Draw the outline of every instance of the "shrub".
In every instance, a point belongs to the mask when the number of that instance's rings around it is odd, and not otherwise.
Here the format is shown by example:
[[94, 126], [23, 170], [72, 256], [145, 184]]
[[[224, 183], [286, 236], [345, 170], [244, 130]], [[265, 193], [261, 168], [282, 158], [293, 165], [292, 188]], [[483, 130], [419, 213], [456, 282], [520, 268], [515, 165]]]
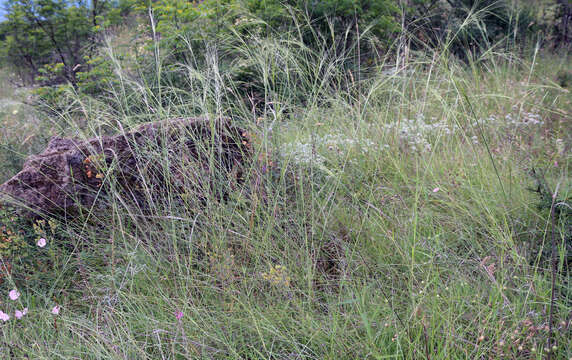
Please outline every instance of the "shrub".
[[420, 49], [426, 46], [439, 47], [444, 45], [446, 49], [458, 57], [465, 59], [472, 56], [478, 57], [483, 51], [499, 45], [503, 47], [516, 45], [524, 46], [527, 40], [538, 28], [534, 26], [536, 19], [531, 6], [521, 2], [514, 4], [507, 1], [489, 0], [453, 0], [449, 1], [432, 2], [430, 7], [426, 2], [419, 2], [407, 13], [410, 29], [416, 36], [414, 45]]
[[[115, 4], [110, 1], [94, 1], [91, 7], [88, 3], [80, 1], [54, 0], [13, 0], [8, 2], [6, 20], [0, 26], [1, 56], [4, 63], [15, 68], [25, 69], [21, 74], [22, 81], [26, 84], [33, 84], [37, 80], [43, 85], [48, 86], [69, 83], [75, 85], [77, 81], [76, 73], [84, 63], [84, 55], [91, 55], [93, 46], [97, 45], [97, 31], [104, 27], [120, 22], [127, 12], [130, 6], [129, 0], [119, 2]], [[47, 76], [45, 67], [57, 67], [57, 76]]]

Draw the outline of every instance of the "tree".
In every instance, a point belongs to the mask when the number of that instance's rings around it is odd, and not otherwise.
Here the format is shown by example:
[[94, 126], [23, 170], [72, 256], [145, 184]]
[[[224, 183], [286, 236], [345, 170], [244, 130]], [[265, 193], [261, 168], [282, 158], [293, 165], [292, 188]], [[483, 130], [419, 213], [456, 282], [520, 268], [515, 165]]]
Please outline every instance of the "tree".
[[51, 85], [65, 83], [69, 83], [75, 86], [77, 82], [77, 71], [85, 71], [85, 56], [89, 47], [94, 46], [96, 29], [100, 15], [111, 8], [110, 2], [95, 0], [91, 2], [91, 8], [87, 0], [8, 0], [6, 20], [0, 28], [0, 39], [2, 39], [2, 59], [17, 70], [23, 82], [28, 83], [39, 82], [43, 85]]

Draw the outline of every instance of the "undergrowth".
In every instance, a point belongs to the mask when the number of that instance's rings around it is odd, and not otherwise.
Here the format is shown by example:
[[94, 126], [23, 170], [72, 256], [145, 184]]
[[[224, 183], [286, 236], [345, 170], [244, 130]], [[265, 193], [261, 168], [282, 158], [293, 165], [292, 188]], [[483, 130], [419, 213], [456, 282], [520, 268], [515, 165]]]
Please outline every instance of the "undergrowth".
[[[466, 62], [456, 61], [446, 49], [408, 53], [406, 41], [399, 41], [388, 55], [378, 55], [359, 77], [339, 66], [356, 53], [304, 47], [300, 28], [289, 33], [264, 35], [235, 33], [227, 42], [205, 41], [202, 68], [189, 63], [162, 69], [160, 46], [153, 48], [157, 78], [151, 83], [134, 68], [114, 57], [112, 40], [107, 51], [117, 77], [102, 96], [85, 96], [68, 90], [64, 103], [46, 123], [54, 126], [56, 135], [86, 138], [125, 131], [143, 122], [190, 116], [227, 117], [250, 131], [255, 159], [238, 187], [217, 182], [229, 194], [224, 200], [206, 187], [203, 194], [177, 194], [167, 187], [148, 194], [148, 208], [133, 207], [112, 181], [104, 181], [106, 211], [89, 211], [77, 218], [40, 219], [30, 224], [5, 207], [1, 231], [2, 278], [0, 308], [10, 319], [0, 324], [0, 353], [5, 358], [159, 359], [210, 358], [281, 359], [416, 358], [436, 359], [469, 358], [541, 359], [548, 353], [561, 360], [572, 357], [570, 254], [571, 128], [572, 99], [555, 74], [571, 65], [569, 56], [554, 57], [537, 50], [520, 58], [493, 48]], [[548, 343], [552, 274], [550, 262], [550, 214], [545, 205], [558, 183], [559, 214], [555, 226], [557, 264], [552, 342]], [[237, 82], [235, 68], [218, 66], [227, 45], [243, 56], [256, 78], [257, 99], [243, 96], [248, 84]], [[1, 132], [3, 174], [13, 175], [26, 154], [11, 133]], [[171, 161], [166, 153], [149, 152], [149, 164]], [[1, 122], [8, 125], [18, 113], [2, 108]], [[540, 168], [550, 191], [529, 174]], [[43, 130], [29, 130], [41, 146], [45, 141]], [[189, 168], [188, 182], [198, 176]], [[177, 88], [168, 80], [177, 75]]]

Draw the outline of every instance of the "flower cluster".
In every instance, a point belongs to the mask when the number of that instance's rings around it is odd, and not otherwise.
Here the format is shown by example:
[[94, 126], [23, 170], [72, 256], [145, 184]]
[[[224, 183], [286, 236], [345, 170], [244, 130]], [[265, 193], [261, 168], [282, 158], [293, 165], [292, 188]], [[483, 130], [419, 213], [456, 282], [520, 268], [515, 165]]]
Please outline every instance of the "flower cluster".
[[[399, 138], [401, 144], [407, 147], [414, 152], [430, 152], [432, 149], [431, 138], [437, 135], [443, 135], [448, 136], [453, 134], [459, 130], [459, 126], [455, 124], [449, 124], [446, 120], [436, 121], [435, 116], [428, 121], [425, 120], [425, 115], [419, 112], [414, 119], [405, 119], [382, 125], [386, 131], [394, 131]], [[518, 107], [513, 107], [512, 112], [506, 114], [503, 118], [495, 115], [491, 115], [486, 118], [482, 118], [477, 121], [472, 122], [472, 127], [483, 126], [498, 126], [505, 127], [507, 126], [520, 129], [532, 126], [540, 126], [544, 124], [542, 117], [534, 110], [528, 111], [518, 111]], [[474, 145], [479, 144], [478, 136], [474, 135], [469, 138]]]
[[[14, 317], [19, 320], [28, 314], [28, 308], [24, 307], [23, 309], [18, 309], [18, 308], [14, 310]], [[15, 302], [20, 298], [21, 294], [17, 289], [10, 290], [8, 295], [9, 299]], [[11, 316], [0, 309], [0, 321], [6, 322], [10, 320]], [[46, 224], [43, 220], [39, 220], [35, 225], [34, 223], [34, 228], [36, 231], [40, 231], [41, 227]], [[45, 238], [40, 238], [37, 242], [37, 246], [41, 248], [45, 247], [46, 243]], [[51, 313], [55, 315], [59, 315], [60, 311], [60, 305], [56, 305], [52, 308]], [[56, 225], [55, 224], [49, 224], [55, 229]]]
[[356, 149], [365, 154], [372, 150], [380, 148], [383, 149], [388, 147], [388, 145], [383, 145], [379, 146], [369, 139], [362, 139], [350, 138], [341, 134], [334, 133], [315, 138], [313, 142], [297, 142], [284, 144], [281, 149], [281, 156], [290, 160], [299, 165], [308, 165], [312, 164], [320, 166], [324, 165], [326, 161], [327, 155], [334, 154], [342, 154], [349, 149]]
[[[16, 308], [14, 311], [14, 317], [19, 320], [28, 314], [28, 307], [24, 307], [23, 309]], [[12, 289], [9, 293], [9, 297], [14, 303], [20, 298], [21, 294], [17, 289]], [[7, 313], [1, 310], [0, 311], [0, 321], [6, 322], [10, 320], [11, 316]], [[55, 305], [51, 310], [52, 315], [59, 315], [61, 309], [59, 305]]]
[[420, 113], [416, 115], [416, 119], [404, 119], [400, 121], [393, 122], [383, 125], [386, 131], [395, 131], [401, 143], [402, 144], [409, 147], [413, 152], [429, 152], [432, 150], [432, 146], [429, 141], [431, 136], [441, 134], [450, 135], [459, 129], [456, 124], [449, 124], [444, 120], [436, 121], [436, 118], [432, 117], [430, 122], [426, 122], [424, 114]]
[[283, 145], [281, 150], [281, 154], [283, 158], [291, 159], [294, 163], [302, 165], [319, 164], [323, 164], [326, 159], [322, 156], [316, 153], [314, 144], [309, 143], [296, 142], [294, 143], [288, 143]]
[[517, 127], [520, 127], [532, 125], [543, 125], [544, 123], [540, 115], [532, 112], [524, 112], [519, 115], [513, 115], [512, 113], [508, 113], [505, 117], [507, 124]]
[[503, 116], [499, 117], [493, 114], [485, 118], [480, 118], [479, 120], [472, 123], [473, 126], [482, 125], [492, 125], [509, 126], [515, 128], [522, 128], [532, 126], [540, 126], [544, 124], [544, 122], [540, 114], [534, 109], [530, 111], [518, 111], [518, 107], [513, 106], [512, 111]]
[[[21, 310], [17, 309], [15, 310], [14, 315], [17, 319], [20, 319], [28, 313], [28, 309], [26, 306], [25, 308]], [[9, 297], [12, 301], [16, 301], [20, 296], [20, 292], [18, 290], [14, 289], [9, 292]], [[10, 315], [0, 310], [0, 319], [4, 322], [6, 322], [10, 319]]]
[[272, 285], [276, 286], [289, 287], [291, 279], [287, 272], [287, 270], [284, 266], [280, 265], [270, 265], [269, 272], [265, 272], [261, 274], [263, 278], [271, 283]]

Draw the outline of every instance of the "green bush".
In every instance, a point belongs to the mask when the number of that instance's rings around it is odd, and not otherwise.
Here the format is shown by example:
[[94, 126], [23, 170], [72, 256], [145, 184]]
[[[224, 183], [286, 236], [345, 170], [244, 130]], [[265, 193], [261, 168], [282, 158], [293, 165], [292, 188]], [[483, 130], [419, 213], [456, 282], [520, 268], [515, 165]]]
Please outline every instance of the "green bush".
[[[128, 12], [131, 4], [129, 0], [114, 3], [110, 1], [96, 1], [91, 4], [80, 1], [54, 0], [12, 0], [7, 3], [6, 20], [0, 24], [0, 57], [5, 65], [22, 70], [19, 73], [24, 84], [35, 84], [37, 79], [41, 85], [49, 86], [69, 83], [75, 86], [77, 82], [77, 73], [80, 68], [85, 71], [86, 64], [84, 59], [93, 53], [93, 48], [98, 45], [98, 32], [102, 29], [121, 22]], [[45, 68], [58, 67], [57, 74]]]
[[420, 2], [407, 12], [410, 30], [415, 34], [414, 47], [423, 48], [427, 46], [441, 48], [443, 47], [458, 57], [464, 59], [471, 57], [477, 57], [486, 50], [493, 48], [517, 48], [526, 45], [527, 41], [539, 28], [535, 26], [536, 18], [532, 6], [522, 2], [514, 3], [502, 0], [452, 0], [445, 2], [432, 2], [430, 7], [426, 2]]

